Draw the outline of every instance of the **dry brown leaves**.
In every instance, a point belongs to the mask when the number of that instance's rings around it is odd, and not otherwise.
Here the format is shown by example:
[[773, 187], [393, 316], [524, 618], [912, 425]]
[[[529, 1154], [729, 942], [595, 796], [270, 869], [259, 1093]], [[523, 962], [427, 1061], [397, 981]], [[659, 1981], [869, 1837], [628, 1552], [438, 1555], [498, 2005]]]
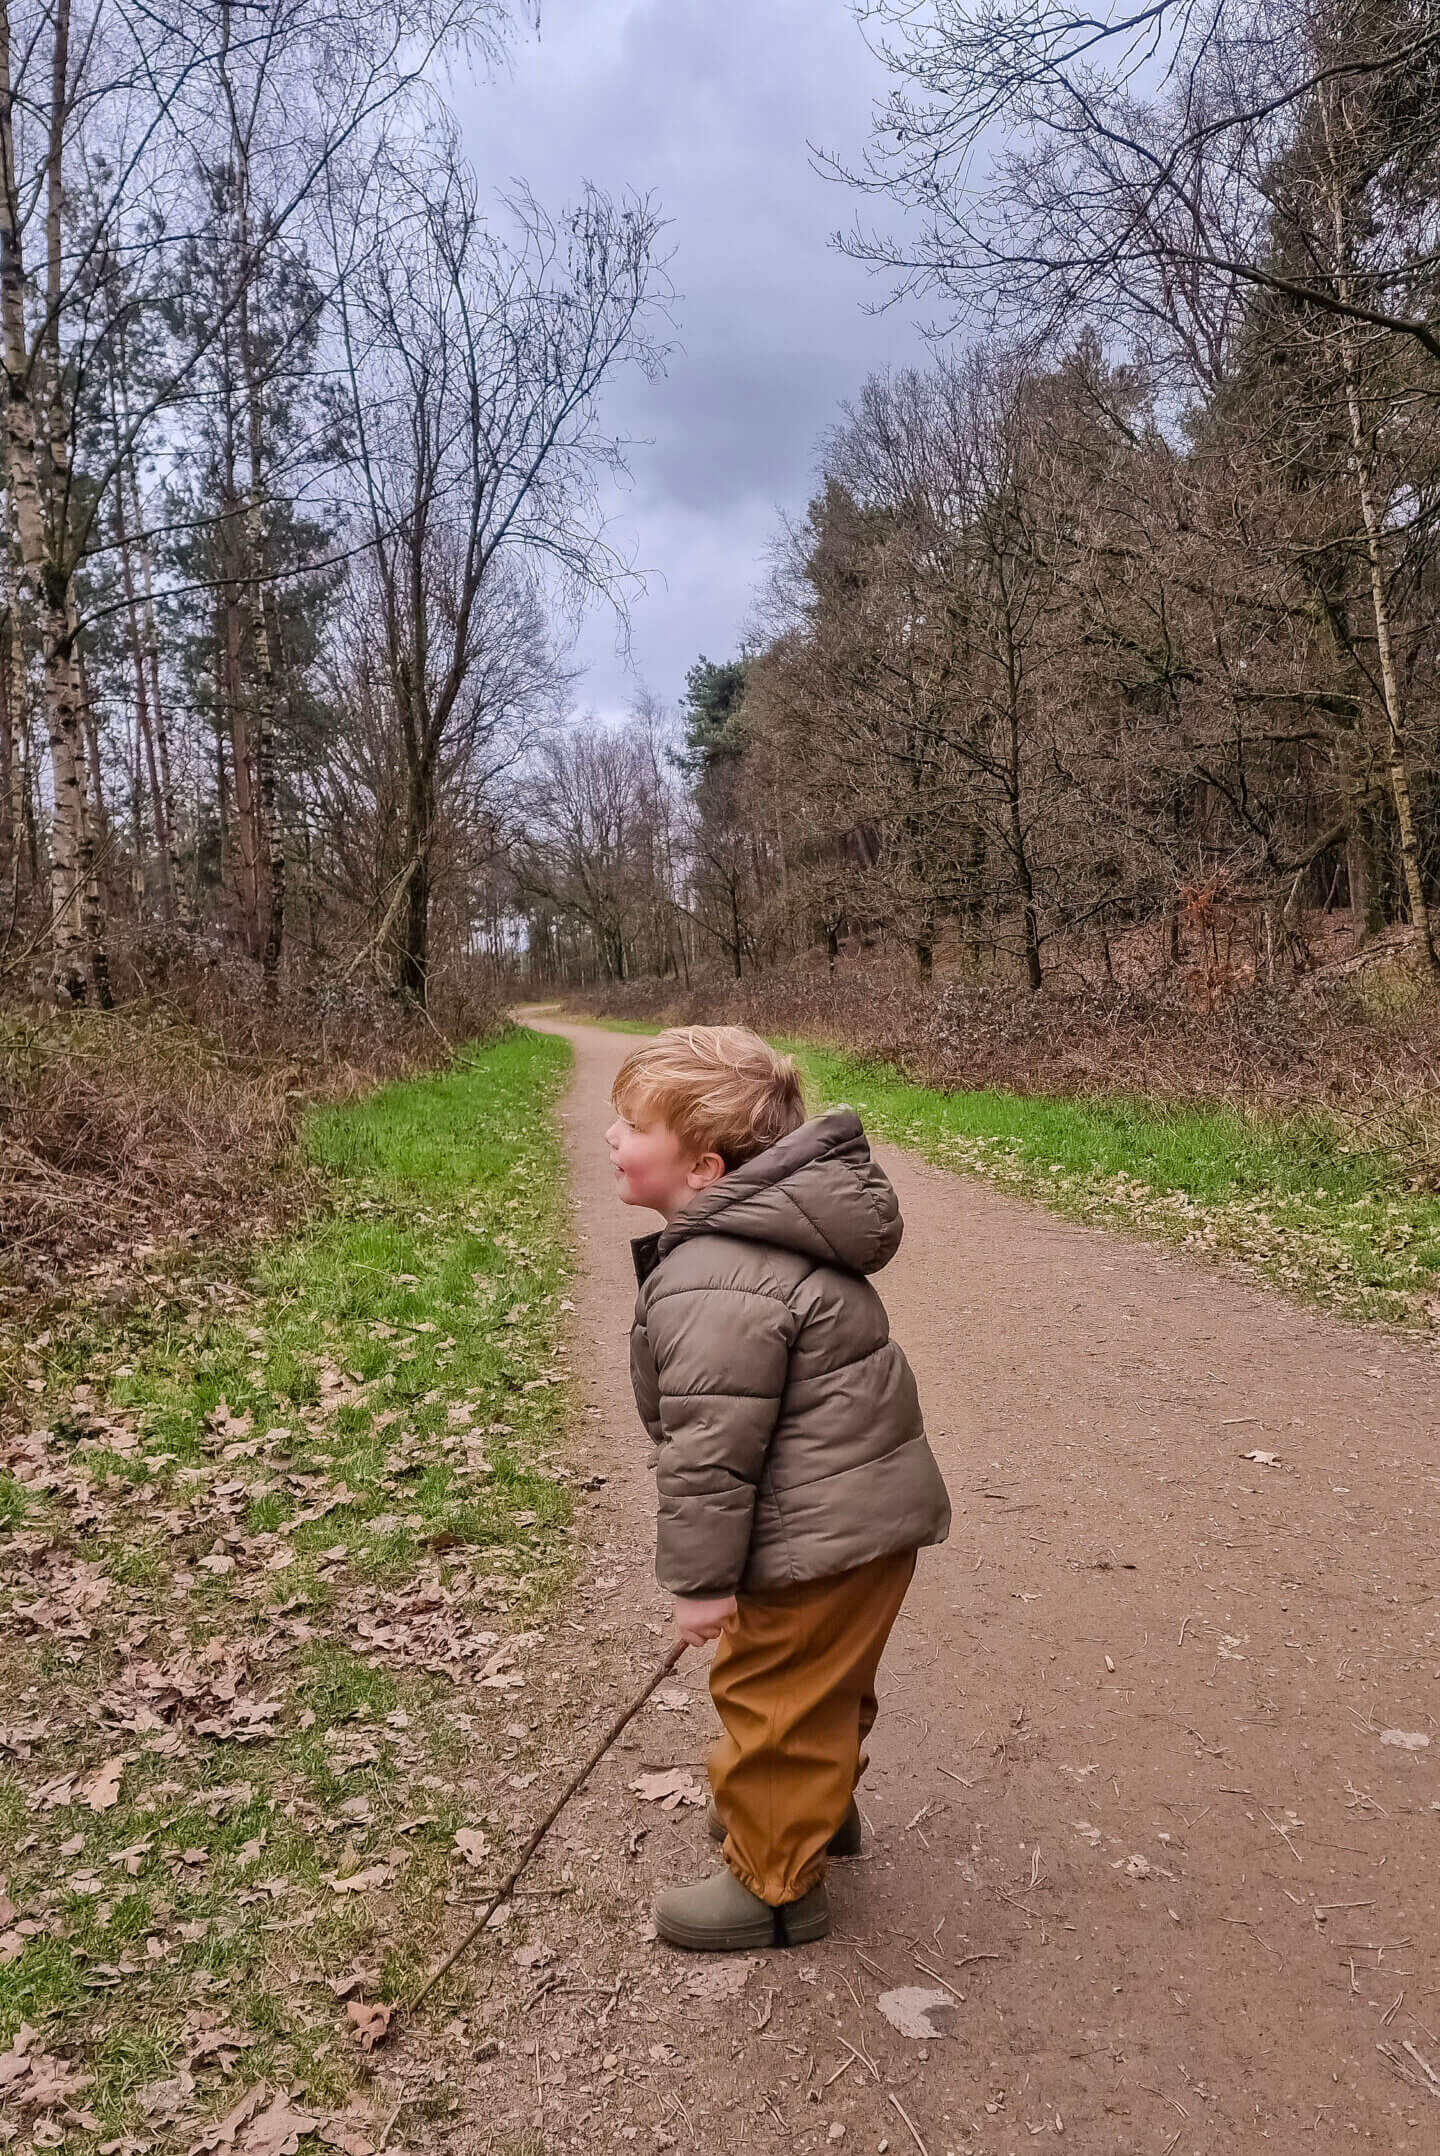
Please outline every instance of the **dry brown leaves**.
[[181, 1722], [199, 1736], [246, 1744], [268, 1739], [284, 1703], [278, 1695], [258, 1693], [250, 1664], [259, 1658], [259, 1647], [216, 1639], [195, 1654], [180, 1654], [162, 1663], [142, 1656], [126, 1660], [116, 1681], [97, 1702], [96, 1715], [105, 1725], [139, 1732], [156, 1731]]
[[[75, 2110], [70, 2100], [92, 2086], [93, 2076], [42, 2050], [40, 2033], [28, 2023], [22, 2023], [7, 2051], [0, 2055], [0, 2103], [21, 2112], [55, 2115], [61, 2124], [98, 2132], [100, 2123], [91, 2114]], [[62, 2135], [44, 2136], [37, 2130], [33, 2136], [37, 2145], [54, 2145]]]
[[[253, 2086], [223, 2117], [211, 2125], [190, 2145], [189, 2156], [271, 2156], [296, 2156], [301, 2140], [312, 2135], [343, 2156], [372, 2156], [380, 2135], [367, 2115], [358, 2113], [331, 2114], [302, 2104], [303, 2087], [272, 2091], [263, 2082]], [[389, 2008], [371, 2010], [389, 2018]]]
[[68, 1556], [51, 1545], [34, 1552], [31, 1575], [42, 1590], [32, 1601], [15, 1600], [8, 1617], [16, 1630], [67, 1641], [86, 1642], [95, 1631], [93, 1617], [110, 1599], [111, 1582], [101, 1565]]
[[642, 1801], [658, 1803], [663, 1811], [672, 1811], [682, 1806], [699, 1806], [706, 1802], [706, 1793], [691, 1771], [682, 1767], [643, 1773], [628, 1786]]
[[113, 1755], [91, 1770], [78, 1770], [48, 1778], [29, 1791], [27, 1802], [31, 1811], [47, 1811], [72, 1805], [83, 1805], [94, 1813], [111, 1809], [118, 1802], [124, 1770], [138, 1755], [128, 1753]]
[[351, 2001], [347, 2007], [347, 2018], [353, 2039], [366, 2054], [373, 2052], [385, 2039], [394, 2011], [394, 2007], [378, 2002]]

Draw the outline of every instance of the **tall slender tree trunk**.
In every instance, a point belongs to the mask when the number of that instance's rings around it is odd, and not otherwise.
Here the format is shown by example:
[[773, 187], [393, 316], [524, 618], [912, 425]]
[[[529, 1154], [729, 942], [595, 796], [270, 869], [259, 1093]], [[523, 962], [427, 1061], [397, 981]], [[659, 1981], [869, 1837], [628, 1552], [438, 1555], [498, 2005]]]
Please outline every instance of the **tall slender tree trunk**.
[[[148, 666], [135, 572], [127, 500], [127, 459], [123, 456], [118, 409], [112, 405], [112, 424], [118, 464], [114, 485], [114, 528], [126, 610], [126, 625], [134, 682], [138, 748], [142, 750], [156, 841], [164, 918], [173, 923], [177, 909], [177, 879], [166, 774], [162, 772], [157, 740], [159, 711], [151, 702], [153, 676]], [[140, 866], [143, 892], [143, 861]]]
[[[160, 642], [154, 604], [152, 550], [144, 518], [134, 454], [128, 455], [117, 483], [124, 488], [128, 481], [133, 519], [131, 530], [140, 568], [141, 621], [149, 688], [149, 704], [159, 771], [161, 805], [164, 822], [163, 844], [166, 864], [166, 885], [182, 925], [189, 924], [191, 911], [181, 865], [166, 702], [162, 692], [160, 670]], [[124, 418], [128, 434], [128, 412]]]
[[[93, 885], [93, 857], [86, 806], [83, 739], [69, 619], [70, 575], [64, 557], [65, 531], [60, 517], [68, 468], [68, 431], [61, 421], [59, 385], [52, 386], [52, 470], [56, 492], [48, 504], [37, 455], [37, 420], [31, 393], [32, 365], [24, 324], [24, 266], [16, 206], [9, 8], [0, 0], [0, 332], [6, 381], [8, 472], [23, 580], [35, 612], [42, 650], [46, 730], [52, 769], [53, 815], [50, 853], [53, 974], [57, 986], [73, 1000], [84, 1001], [89, 971], [104, 1002], [107, 992], [103, 949], [98, 942], [98, 919], [88, 897]], [[68, 58], [69, 0], [58, 0], [52, 87], [58, 85], [50, 132], [47, 215], [47, 290], [52, 316], [58, 316], [60, 270], [61, 157]], [[53, 355], [58, 361], [58, 322], [46, 328]]]
[[422, 746], [412, 759], [407, 798], [407, 858], [414, 864], [408, 880], [399, 973], [401, 991], [407, 999], [424, 1009], [428, 1003], [429, 925], [431, 894], [431, 860], [436, 810], [433, 773]]
[[97, 835], [108, 854], [108, 834], [100, 746], [83, 654], [78, 643], [72, 588], [70, 607], [71, 668], [84, 748], [81, 770], [83, 811], [88, 819], [90, 797], [94, 804], [94, 829], [84, 832], [84, 855], [88, 871], [81, 897], [82, 925], [92, 988], [99, 1008], [109, 1010], [113, 1003], [105, 935], [106, 912], [101, 883], [101, 863], [96, 854], [94, 840]]
[[[1412, 800], [1406, 715], [1394, 650], [1386, 580], [1382, 528], [1377, 498], [1374, 445], [1362, 408], [1355, 328], [1350, 321], [1341, 319], [1337, 332], [1350, 436], [1351, 461], [1365, 533], [1367, 565], [1387, 732], [1387, 773], [1396, 814], [1402, 869], [1412, 923], [1417, 931], [1423, 961], [1433, 979], [1440, 979], [1440, 955], [1436, 948], [1422, 868]], [[1346, 206], [1335, 126], [1345, 115], [1333, 107], [1341, 93], [1331, 88], [1324, 114], [1325, 137], [1331, 165], [1331, 205], [1337, 290], [1343, 303], [1351, 301], [1353, 281]]]
[[[20, 759], [18, 731], [12, 716], [13, 687], [8, 667], [0, 666], [0, 880], [12, 886], [12, 898], [18, 900], [20, 845]], [[10, 619], [7, 605], [4, 623], [4, 640], [8, 642]], [[15, 906], [12, 902], [11, 915], [13, 921]]]
[[0, 637], [0, 684], [3, 688], [3, 717], [0, 721], [0, 780], [3, 784], [3, 797], [0, 801], [0, 868], [9, 883], [9, 914], [12, 925], [18, 915], [27, 787], [28, 734], [28, 681], [25, 665], [23, 637], [14, 571], [14, 554], [8, 513], [10, 497], [4, 475], [7, 467], [5, 430], [0, 429], [0, 483], [5, 483], [6, 521], [0, 532], [0, 605], [3, 609], [3, 633]]
[[1396, 815], [1401, 861], [1411, 919], [1419, 938], [1422, 958], [1432, 976], [1440, 978], [1440, 955], [1436, 949], [1413, 808], [1405, 711], [1393, 646], [1380, 521], [1377, 508], [1371, 447], [1364, 427], [1349, 329], [1341, 331], [1354, 472], [1366, 536], [1366, 555], [1387, 726], [1387, 772]]
[[[283, 940], [286, 893], [286, 857], [278, 804], [274, 740], [276, 703], [275, 670], [267, 617], [264, 567], [265, 495], [262, 388], [253, 332], [249, 269], [245, 270], [239, 298], [238, 334], [245, 393], [249, 484], [245, 514], [245, 531], [250, 579], [250, 637], [256, 723], [255, 732], [259, 835], [266, 865], [261, 958], [268, 994], [275, 994]], [[248, 148], [232, 109], [232, 133], [237, 183], [240, 261], [247, 263], [251, 252], [250, 183]]]
[[1029, 862], [1018, 790], [1012, 788], [1009, 797], [1009, 810], [1013, 869], [1017, 891], [1021, 903], [1022, 935], [1028, 985], [1033, 993], [1043, 986], [1037, 907], [1032, 873]]
[[223, 621], [217, 619], [215, 645], [216, 677], [216, 699], [214, 723], [214, 742], [215, 794], [218, 831], [217, 836], [217, 872], [222, 898], [231, 890], [231, 815], [229, 782], [225, 754], [226, 730], [226, 695]]
[[1346, 862], [1353, 943], [1358, 949], [1383, 927], [1383, 901], [1375, 841], [1374, 812], [1370, 798], [1358, 792], [1353, 800], [1346, 843]]
[[260, 956], [258, 843], [255, 770], [248, 710], [243, 681], [244, 661], [241, 589], [236, 543], [240, 515], [238, 503], [230, 495], [225, 512], [226, 581], [224, 611], [223, 684], [232, 756], [233, 815], [231, 825], [230, 864], [242, 942], [252, 958]]
[[1007, 625], [1008, 754], [1005, 781], [1008, 810], [1012, 870], [1021, 910], [1023, 947], [1029, 990], [1038, 992], [1043, 985], [1038, 912], [1022, 807], [1022, 770], [1020, 714], [1020, 683], [1017, 672], [1013, 635]]
[[143, 776], [148, 785], [162, 895], [162, 907], [166, 920], [174, 920], [175, 894], [170, 872], [170, 857], [166, 837], [165, 806], [149, 704], [149, 688], [133, 572], [123, 507], [123, 488], [117, 483], [116, 535], [126, 607], [126, 625], [134, 683], [136, 720], [136, 846], [140, 893], [144, 892], [143, 838], [139, 812]]

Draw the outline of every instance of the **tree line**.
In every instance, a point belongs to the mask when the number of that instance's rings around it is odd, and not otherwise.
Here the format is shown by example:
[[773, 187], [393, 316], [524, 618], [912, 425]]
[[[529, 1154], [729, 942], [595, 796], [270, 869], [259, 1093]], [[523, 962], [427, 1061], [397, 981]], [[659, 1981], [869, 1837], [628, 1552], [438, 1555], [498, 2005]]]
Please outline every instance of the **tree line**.
[[861, 191], [862, 217], [841, 242], [933, 308], [941, 331], [934, 365], [872, 379], [828, 435], [809, 512], [783, 534], [753, 640], [735, 662], [697, 667], [668, 739], [652, 710], [617, 735], [594, 729], [551, 754], [519, 872], [536, 969], [586, 979], [716, 964], [736, 974], [803, 950], [877, 939], [904, 946], [923, 978], [941, 949], [1039, 986], [1063, 962], [1106, 975], [1140, 931], [1162, 962], [1207, 925], [1214, 968], [1265, 976], [1309, 961], [1309, 923], [1341, 920], [1356, 948], [1390, 928], [1434, 979], [1440, 870], [1440, 12], [1418, 0], [1212, 0], [1093, 19], [1063, 5], [875, 2], [856, 9], [895, 77], [863, 164], [833, 172]]
[[663, 278], [652, 206], [594, 191], [556, 211], [517, 187], [506, 202], [482, 202], [438, 86], [457, 68], [489, 69], [524, 16], [503, 0], [215, 0], [0, 0], [0, 310], [5, 396], [0, 611], [0, 970], [13, 986], [43, 972], [72, 1000], [111, 1001], [117, 947], [132, 961], [179, 947], [243, 954], [273, 988], [286, 961], [377, 971], [423, 1003], [437, 928], [459, 954], [506, 941], [496, 870], [524, 757], [565, 707], [565, 620], [598, 593], [623, 606], [629, 572], [607, 537], [597, 491], [621, 453], [602, 421], [603, 386], [621, 368], [659, 365]]
[[287, 970], [376, 979], [423, 1004], [438, 956], [570, 980], [747, 969], [876, 941], [1039, 985], [1066, 964], [1114, 972], [1137, 946], [1175, 957], [1203, 925], [1220, 974], [1304, 965], [1317, 919], [1403, 943], [1434, 976], [1440, 876], [1437, 512], [1440, 508], [1440, 14], [1425, 0], [1183, 0], [1093, 19], [1056, 0], [857, 0], [854, 13], [893, 79], [859, 164], [814, 154], [859, 208], [840, 243], [933, 321], [933, 363], [868, 381], [825, 436], [809, 510], [782, 531], [744, 650], [693, 668], [677, 712], [645, 697], [625, 727], [574, 723], [566, 638], [580, 607], [637, 589], [600, 507], [623, 447], [604, 423], [606, 385], [664, 364], [666, 278], [654, 206], [590, 191], [569, 207], [482, 199], [438, 87], [456, 68], [490, 69], [525, 19], [517, 0], [215, 0], [0, 0], [0, 486], [0, 977], [106, 1003], [119, 963], [138, 975], [176, 949], [239, 955], [272, 990]]

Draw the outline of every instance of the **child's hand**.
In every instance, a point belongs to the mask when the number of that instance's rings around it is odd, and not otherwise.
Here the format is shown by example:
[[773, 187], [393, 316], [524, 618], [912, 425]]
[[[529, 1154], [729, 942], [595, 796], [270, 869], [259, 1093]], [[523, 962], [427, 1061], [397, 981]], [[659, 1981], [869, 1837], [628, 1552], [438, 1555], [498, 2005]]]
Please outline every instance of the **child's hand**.
[[688, 1645], [698, 1647], [719, 1637], [728, 1619], [735, 1615], [737, 1607], [735, 1595], [731, 1594], [720, 1597], [698, 1598], [674, 1597], [674, 1619], [678, 1635]]

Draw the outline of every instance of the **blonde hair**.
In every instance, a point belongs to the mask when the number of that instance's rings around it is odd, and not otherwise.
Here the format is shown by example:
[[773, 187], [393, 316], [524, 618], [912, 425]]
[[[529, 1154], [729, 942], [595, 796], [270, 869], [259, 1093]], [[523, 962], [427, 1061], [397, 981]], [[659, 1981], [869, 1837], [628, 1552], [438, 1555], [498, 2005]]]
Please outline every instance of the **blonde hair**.
[[807, 1119], [802, 1083], [792, 1057], [778, 1053], [750, 1029], [737, 1026], [689, 1026], [670, 1029], [635, 1049], [622, 1064], [612, 1088], [611, 1103], [628, 1122], [662, 1121], [696, 1157], [716, 1152], [730, 1171], [762, 1152]]

